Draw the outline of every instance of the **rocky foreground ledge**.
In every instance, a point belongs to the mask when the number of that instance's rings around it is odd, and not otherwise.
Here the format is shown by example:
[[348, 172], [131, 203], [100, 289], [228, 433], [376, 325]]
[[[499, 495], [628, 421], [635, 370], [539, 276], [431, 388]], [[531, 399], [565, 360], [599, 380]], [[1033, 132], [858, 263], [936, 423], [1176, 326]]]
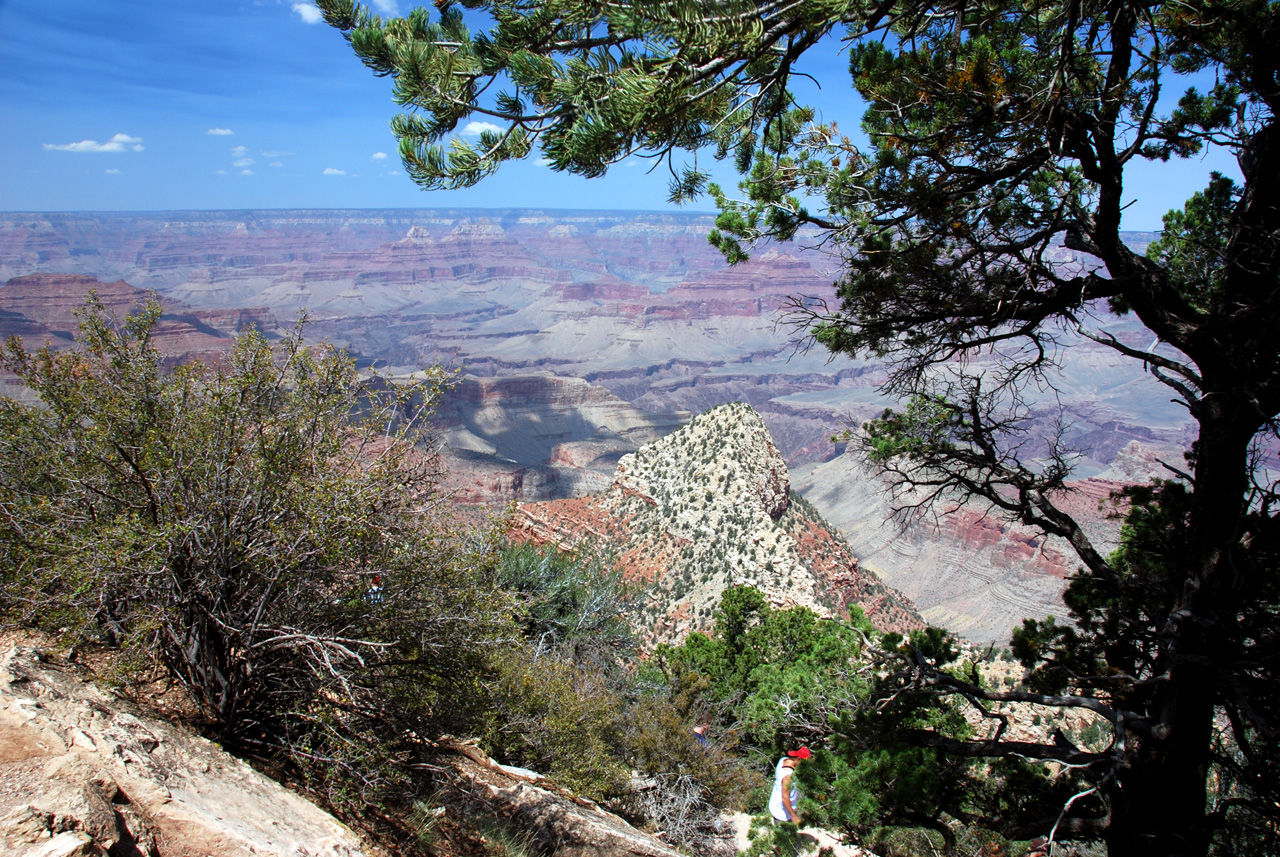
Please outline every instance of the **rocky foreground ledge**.
[[[378, 857], [379, 853], [330, 815], [192, 732], [151, 715], [93, 683], [81, 668], [21, 640], [0, 640], [0, 854], [9, 857], [341, 857]], [[539, 852], [564, 857], [682, 857], [659, 839], [634, 829], [623, 820], [527, 771], [503, 768], [466, 742], [447, 741], [439, 747], [441, 780], [435, 813], [483, 827], [502, 827], [515, 832]], [[452, 853], [446, 845], [436, 853]]]
[[7, 643], [0, 647], [0, 852], [13, 857], [75, 857], [106, 854], [144, 857], [276, 857], [361, 857], [369, 853], [352, 831], [312, 804], [191, 732], [145, 714], [87, 681], [75, 665], [49, 657], [30, 645]]

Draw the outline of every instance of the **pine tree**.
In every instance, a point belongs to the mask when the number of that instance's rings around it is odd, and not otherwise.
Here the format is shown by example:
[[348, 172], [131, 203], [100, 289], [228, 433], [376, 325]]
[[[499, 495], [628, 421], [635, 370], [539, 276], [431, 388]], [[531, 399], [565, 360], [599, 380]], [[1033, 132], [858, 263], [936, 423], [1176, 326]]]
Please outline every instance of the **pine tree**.
[[[376, 73], [394, 77], [396, 100], [410, 111], [393, 122], [407, 170], [423, 187], [457, 187], [478, 181], [508, 160], [539, 151], [555, 169], [596, 177], [624, 158], [640, 154], [670, 164], [676, 201], [708, 191], [722, 210], [711, 239], [734, 262], [762, 239], [789, 240], [804, 226], [844, 259], [835, 304], [796, 296], [789, 316], [802, 335], [840, 355], [883, 357], [891, 369], [886, 388], [907, 403], [849, 437], [923, 502], [964, 497], [1071, 542], [1083, 567], [1067, 594], [1074, 625], [1029, 624], [1018, 632], [1018, 653], [1034, 671], [1030, 690], [998, 692], [941, 670], [945, 646], [917, 640], [896, 680], [903, 691], [1091, 709], [1113, 722], [1115, 741], [1100, 753], [1064, 746], [970, 741], [932, 729], [912, 730], [912, 739], [959, 757], [1068, 761], [1086, 793], [1038, 820], [1007, 803], [1008, 830], [1105, 839], [1115, 855], [1274, 852], [1280, 828], [1276, 606], [1280, 596], [1275, 482], [1260, 462], [1275, 437], [1280, 402], [1280, 50], [1280, 4], [1256, 0], [974, 2], [803, 0], [788, 3], [680, 0], [633, 2], [470, 0], [464, 6], [490, 14], [493, 28], [473, 36], [451, 4], [385, 22], [346, 0], [319, 0], [325, 15]], [[1157, 378], [1196, 421], [1199, 434], [1185, 465], [1170, 463], [1169, 481], [1133, 493], [1122, 549], [1106, 557], [1059, 502], [1073, 459], [1061, 432], [1037, 439], [1037, 462], [1022, 459], [1029, 431], [1021, 393], [1051, 379], [1065, 330], [1089, 338]], [[1127, 246], [1119, 233], [1129, 167], [1197, 155], [1210, 147], [1236, 156], [1243, 182], [1218, 177], [1176, 213], [1146, 255]], [[860, 146], [788, 94], [795, 62], [808, 51], [829, 49], [843, 29], [853, 86], [867, 104]], [[732, 161], [743, 176], [740, 199], [709, 183], [697, 160], [709, 153]], [[1145, 348], [1107, 332], [1113, 313], [1133, 313], [1160, 344]], [[500, 125], [474, 145], [443, 141], [471, 117]], [[1170, 112], [1161, 95], [1184, 86], [1188, 72], [1212, 76], [1211, 89], [1186, 88]], [[1068, 270], [1052, 260], [1059, 242], [1094, 262]], [[964, 359], [981, 354], [995, 370], [977, 375]]]

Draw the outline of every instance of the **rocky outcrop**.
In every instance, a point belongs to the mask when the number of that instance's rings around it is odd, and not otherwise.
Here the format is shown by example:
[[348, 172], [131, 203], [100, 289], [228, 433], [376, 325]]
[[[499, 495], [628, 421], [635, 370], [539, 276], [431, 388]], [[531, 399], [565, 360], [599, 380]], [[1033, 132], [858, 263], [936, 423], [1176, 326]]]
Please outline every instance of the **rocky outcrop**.
[[855, 604], [881, 629], [903, 631], [923, 626], [908, 599], [859, 568], [856, 558], [809, 505], [790, 491], [787, 468], [760, 417], [749, 405], [735, 403], [710, 409], [679, 430], [621, 459], [609, 491], [587, 498], [519, 505], [515, 531], [518, 537], [570, 548], [590, 539], [616, 551], [626, 574], [655, 584], [639, 624], [650, 629], [649, 642], [680, 641], [690, 630], [708, 630], [724, 589], [734, 585], [754, 585], [777, 607], [806, 606], [825, 616], [846, 615]]
[[[710, 410], [701, 415], [681, 431], [646, 446], [638, 452], [623, 458], [616, 471], [615, 484], [622, 492], [638, 495], [654, 506], [660, 498], [694, 511], [745, 502], [750, 508], [762, 510], [769, 519], [776, 522], [788, 507], [789, 484], [786, 467], [771, 436], [756, 412], [741, 402]], [[701, 502], [695, 495], [711, 483], [735, 488]]]
[[558, 857], [680, 857], [680, 852], [653, 837], [638, 831], [621, 818], [588, 801], [561, 789], [530, 771], [497, 765], [474, 746], [458, 742], [448, 742], [443, 746], [452, 752], [438, 797], [448, 814], [465, 816], [474, 825], [499, 827], [525, 846], [530, 853], [554, 855]]
[[[350, 830], [310, 803], [220, 750], [216, 745], [100, 689], [77, 666], [36, 647], [30, 638], [10, 638], [0, 645], [0, 852], [7, 857], [357, 857], [374, 854]], [[679, 852], [607, 811], [526, 770], [499, 766], [469, 743], [445, 739], [435, 747], [436, 790], [431, 807], [424, 807], [423, 824], [447, 826], [454, 835], [440, 835], [436, 853], [484, 853], [485, 844], [465, 841], [500, 829], [535, 853], [569, 857], [679, 857]]]
[[260, 857], [357, 857], [368, 853], [355, 835], [326, 813], [187, 730], [146, 714], [88, 681], [74, 665], [52, 658], [26, 643], [9, 641], [0, 647], [0, 848], [11, 857]]

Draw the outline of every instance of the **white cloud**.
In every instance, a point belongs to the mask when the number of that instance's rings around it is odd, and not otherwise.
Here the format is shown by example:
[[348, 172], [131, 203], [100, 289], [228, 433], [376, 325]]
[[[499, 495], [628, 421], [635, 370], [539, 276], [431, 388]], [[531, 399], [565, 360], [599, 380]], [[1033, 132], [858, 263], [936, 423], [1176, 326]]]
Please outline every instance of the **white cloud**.
[[256, 174], [251, 170], [245, 169], [240, 171], [239, 175], [246, 176], [250, 176]]
[[478, 136], [485, 131], [498, 132], [502, 132], [502, 128], [492, 123], [479, 121], [471, 121], [462, 129], [461, 133], [466, 136]]
[[324, 175], [346, 175], [346, 171], [334, 168], [326, 168], [322, 171]]
[[117, 169], [106, 169], [104, 172], [109, 175], [116, 175], [121, 173], [121, 170]]
[[283, 162], [279, 161], [273, 161], [269, 163], [269, 166], [277, 168], [283, 167]]
[[211, 128], [207, 130], [207, 135], [222, 136], [228, 136], [234, 134], [233, 130], [225, 128]]
[[399, 16], [398, 6], [396, 0], [372, 0], [372, 3], [379, 13], [385, 16]]
[[535, 165], [545, 167], [550, 166], [552, 162], [549, 158], [545, 157], [540, 157], [535, 160]]
[[229, 150], [234, 157], [239, 158], [244, 157], [247, 153], [247, 146], [239, 145]]
[[309, 24], [317, 24], [323, 22], [323, 17], [320, 9], [312, 3], [296, 2], [291, 7], [293, 12], [297, 13], [303, 22]]
[[261, 151], [261, 156], [269, 158], [278, 158], [292, 155], [295, 153], [282, 151]]
[[215, 174], [218, 175], [228, 175], [228, 171], [221, 169], [217, 170], [216, 170]]
[[251, 158], [239, 158], [233, 162], [233, 166], [240, 167], [247, 167], [252, 165], [256, 162]]
[[134, 151], [143, 151], [142, 140], [122, 133], [114, 135], [107, 143], [99, 143], [94, 140], [84, 140], [76, 143], [62, 144], [44, 143], [44, 148], [48, 150], [75, 152], [123, 152], [130, 149]]
[[373, 160], [383, 160], [387, 158], [387, 154], [383, 152], [376, 152], [371, 156]]

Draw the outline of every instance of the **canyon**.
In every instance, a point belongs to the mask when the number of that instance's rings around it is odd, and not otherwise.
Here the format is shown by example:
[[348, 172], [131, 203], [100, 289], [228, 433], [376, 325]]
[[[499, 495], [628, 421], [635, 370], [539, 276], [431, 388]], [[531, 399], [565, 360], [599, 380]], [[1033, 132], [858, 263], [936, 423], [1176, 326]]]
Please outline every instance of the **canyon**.
[[[887, 368], [875, 359], [832, 361], [797, 342], [781, 311], [787, 299], [831, 300], [840, 264], [803, 233], [789, 245], [759, 247], [748, 263], [730, 268], [705, 239], [711, 215], [520, 210], [333, 210], [121, 213], [4, 213], [0, 224], [0, 332], [65, 347], [75, 323], [71, 311], [91, 288], [111, 307], [121, 307], [153, 289], [164, 301], [163, 347], [175, 353], [211, 357], [248, 325], [275, 333], [305, 312], [309, 335], [345, 346], [359, 362], [396, 375], [435, 362], [458, 369], [460, 381], [439, 406], [436, 422], [459, 501], [497, 505], [572, 499], [609, 489], [620, 461], [718, 404], [743, 401], [759, 413], [798, 492], [842, 531], [861, 567], [916, 601], [926, 622], [948, 626], [973, 640], [1003, 642], [1023, 616], [1063, 615], [1060, 590], [1075, 567], [1071, 552], [974, 508], [943, 509], [937, 518], [898, 523], [882, 486], [831, 435], [879, 414], [890, 403], [878, 392]], [[1192, 424], [1154, 380], [1072, 331], [1061, 331], [1057, 373], [1029, 397], [1028, 454], [1035, 458], [1047, 432], [1061, 420], [1068, 445], [1078, 449], [1076, 504], [1104, 544], [1114, 540], [1117, 525], [1105, 506], [1113, 488], [1164, 472], [1161, 461], [1177, 464], [1192, 438]], [[1147, 347], [1151, 335], [1133, 321], [1099, 311], [1092, 323], [1128, 343]], [[1058, 264], [1080, 267], [1090, 260], [1056, 247]], [[1139, 247], [1150, 235], [1129, 235]]]

